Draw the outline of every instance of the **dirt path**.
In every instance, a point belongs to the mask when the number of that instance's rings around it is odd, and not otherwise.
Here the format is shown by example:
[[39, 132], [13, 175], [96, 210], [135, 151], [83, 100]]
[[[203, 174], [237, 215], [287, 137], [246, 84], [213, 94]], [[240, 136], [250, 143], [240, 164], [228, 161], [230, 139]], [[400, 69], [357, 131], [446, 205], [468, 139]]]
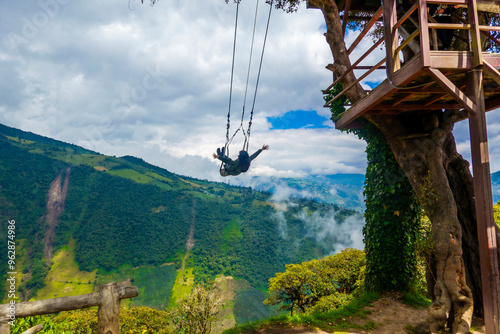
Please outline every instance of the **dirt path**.
[[[358, 319], [350, 319], [355, 325], [363, 325], [373, 321], [377, 326], [371, 330], [351, 330], [347, 329], [338, 331], [333, 331], [327, 332], [306, 327], [284, 328], [272, 328], [250, 333], [269, 334], [329, 334], [327, 333], [343, 334], [403, 334], [407, 333], [418, 334], [426, 333], [426, 326], [425, 322], [427, 311], [426, 309], [417, 309], [407, 306], [400, 300], [392, 295], [387, 295], [374, 302], [372, 306], [364, 308], [370, 311], [366, 319], [356, 318]], [[484, 323], [479, 319], [474, 319], [471, 333], [476, 334], [485, 334]]]
[[190, 227], [190, 231], [186, 242], [186, 247], [187, 251], [184, 257], [183, 258], [181, 268], [181, 272], [183, 272], [185, 268], [185, 262], [189, 255], [190, 250], [194, 247], [195, 243], [194, 235], [195, 225], [195, 199], [193, 199], [192, 214], [192, 219]]

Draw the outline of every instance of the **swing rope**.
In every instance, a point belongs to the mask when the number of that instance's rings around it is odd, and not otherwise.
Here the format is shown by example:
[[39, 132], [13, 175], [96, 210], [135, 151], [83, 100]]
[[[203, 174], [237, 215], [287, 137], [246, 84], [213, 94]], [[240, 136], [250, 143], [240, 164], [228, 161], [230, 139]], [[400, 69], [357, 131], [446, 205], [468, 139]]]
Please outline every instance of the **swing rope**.
[[[235, 53], [237, 37], [238, 14], [240, 1], [237, 1], [236, 13], [235, 22], [234, 37], [233, 46], [232, 61], [231, 74], [230, 85], [229, 102], [227, 118], [226, 142], [225, 145], [225, 155], [229, 157], [229, 144], [232, 139], [234, 136], [234, 134], [230, 141], [230, 138], [229, 140], [230, 124], [231, 107], [232, 101], [233, 79], [234, 75]], [[221, 167], [222, 169], [222, 164]]]
[[243, 109], [241, 120], [241, 124], [240, 127], [243, 127], [244, 114], [245, 112], [247, 93], [248, 91], [248, 86], [250, 74], [252, 59], [254, 43], [255, 32], [257, 19], [258, 8], [259, 0], [256, 0], [256, 7], [255, 12], [253, 29], [251, 45], [249, 60], [248, 65], [247, 76], [245, 90], [244, 98]]
[[247, 130], [247, 134], [245, 136], [245, 140], [243, 148], [246, 151], [248, 151], [249, 142], [254, 111], [257, 93], [260, 77], [263, 60], [266, 43], [268, 34], [269, 27], [271, 14], [272, 10], [273, 0], [271, 0], [269, 10], [264, 39], [263, 44], [260, 61], [256, 84], [255, 89], [250, 117]]
[[245, 112], [248, 87], [252, 58], [256, 25], [258, 10], [258, 4], [259, 0], [257, 0], [254, 21], [252, 40], [247, 75], [243, 107], [240, 126], [238, 128], [231, 137], [229, 137], [230, 127], [230, 113], [231, 109], [232, 93], [234, 70], [235, 54], [238, 18], [239, 4], [239, 0], [237, 3], [233, 49], [233, 53], [230, 88], [229, 105], [227, 117], [227, 125], [225, 149], [225, 155], [229, 157], [229, 146], [232, 141], [238, 132], [241, 130], [245, 138], [243, 146], [243, 150], [248, 151], [249, 141], [257, 93], [263, 60], [269, 27], [273, 1], [270, 2], [270, 6], [262, 49], [257, 77], [249, 123], [246, 132], [243, 126]]

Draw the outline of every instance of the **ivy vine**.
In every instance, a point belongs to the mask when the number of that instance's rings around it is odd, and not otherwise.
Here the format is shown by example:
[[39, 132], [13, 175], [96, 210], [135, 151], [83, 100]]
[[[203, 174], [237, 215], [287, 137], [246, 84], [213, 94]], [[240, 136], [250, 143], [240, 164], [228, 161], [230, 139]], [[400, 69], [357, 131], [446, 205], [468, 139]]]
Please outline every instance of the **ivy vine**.
[[[420, 206], [412, 188], [406, 176], [397, 163], [387, 142], [381, 132], [372, 124], [363, 120], [364, 126], [360, 129], [344, 131], [356, 134], [359, 138], [365, 140], [367, 144], [366, 152], [368, 161], [365, 179], [365, 225], [363, 230], [366, 256], [367, 262], [365, 283], [368, 289], [377, 290], [394, 290], [405, 291], [409, 289], [414, 279], [417, 264], [416, 243], [419, 235], [420, 219]], [[332, 118], [334, 122], [340, 118], [345, 109], [343, 105], [347, 102], [347, 98], [343, 96], [334, 101], [331, 106]], [[331, 99], [342, 90], [342, 85], [338, 84], [324, 97], [327, 101]]]

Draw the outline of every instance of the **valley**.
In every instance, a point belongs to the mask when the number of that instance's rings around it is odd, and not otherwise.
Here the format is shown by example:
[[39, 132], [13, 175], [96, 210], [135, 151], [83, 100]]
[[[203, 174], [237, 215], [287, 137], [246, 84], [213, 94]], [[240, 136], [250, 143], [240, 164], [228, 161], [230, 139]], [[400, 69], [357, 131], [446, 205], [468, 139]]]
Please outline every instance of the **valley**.
[[[20, 300], [41, 299], [89, 293], [98, 285], [109, 282], [130, 280], [140, 291], [139, 296], [125, 302], [128, 307], [147, 306], [162, 310], [174, 305], [189, 294], [194, 284], [218, 279], [225, 286], [224, 295], [228, 302], [223, 317], [226, 325], [264, 318], [275, 311], [262, 303], [269, 279], [288, 263], [296, 263], [327, 255], [353, 244], [346, 221], [350, 219], [360, 222], [353, 228], [360, 230], [363, 219], [359, 213], [334, 204], [291, 196], [276, 198], [272, 193], [257, 191], [250, 188], [200, 180], [178, 175], [134, 157], [112, 157], [16, 129], [0, 126], [0, 209], [3, 216], [17, 221], [18, 293]], [[330, 225], [344, 228], [344, 232], [326, 231], [320, 221], [327, 218]], [[1, 223], [2, 236], [6, 228], [6, 222]], [[0, 247], [7, 241], [2, 238]]]

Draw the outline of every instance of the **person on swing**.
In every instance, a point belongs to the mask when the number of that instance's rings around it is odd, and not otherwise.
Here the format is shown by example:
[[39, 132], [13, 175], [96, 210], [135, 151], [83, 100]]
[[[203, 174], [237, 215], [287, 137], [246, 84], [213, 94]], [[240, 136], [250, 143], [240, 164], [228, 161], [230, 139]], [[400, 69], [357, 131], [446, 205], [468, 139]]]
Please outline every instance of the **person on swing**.
[[249, 157], [248, 152], [243, 150], [239, 152], [238, 158], [235, 161], [225, 155], [225, 148], [218, 148], [217, 153], [213, 153], [214, 159], [220, 159], [224, 164], [220, 171], [221, 176], [236, 176], [244, 172], [247, 172], [250, 166], [251, 161], [255, 159], [263, 150], [269, 150], [269, 145], [263, 145], [261, 149], [258, 150]]

